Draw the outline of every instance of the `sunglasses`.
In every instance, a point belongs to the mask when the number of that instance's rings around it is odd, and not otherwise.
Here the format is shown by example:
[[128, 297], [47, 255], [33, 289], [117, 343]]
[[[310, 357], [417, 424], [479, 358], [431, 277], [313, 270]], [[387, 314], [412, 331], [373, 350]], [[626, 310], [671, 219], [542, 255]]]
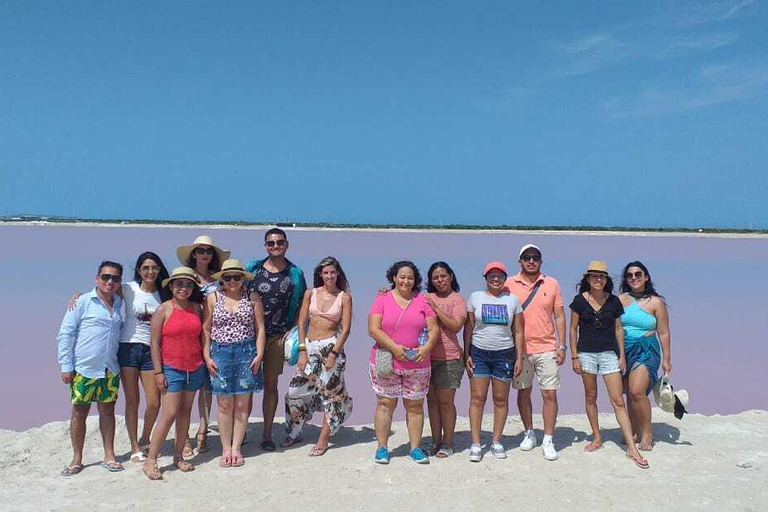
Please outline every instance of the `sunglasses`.
[[175, 288], [194, 288], [195, 284], [188, 280], [184, 279], [185, 280], [176, 280], [172, 281], [171, 286]]
[[624, 276], [628, 279], [633, 279], [631, 278], [639, 279], [643, 277], [645, 272], [641, 271], [637, 271], [635, 272], [627, 272]]
[[195, 249], [195, 254], [200, 255], [205, 255], [205, 254], [209, 255], [213, 255], [215, 251], [211, 248], [206, 248], [198, 247], [196, 248]]
[[238, 282], [242, 280], [243, 276], [240, 274], [233, 274], [229, 275], [226, 275], [222, 276], [223, 281], [228, 282], [233, 281]]
[[282, 247], [286, 245], [286, 240], [282, 239], [278, 240], [270, 240], [265, 242], [265, 245], [270, 248], [272, 248], [276, 246], [278, 247]]
[[539, 255], [524, 255], [520, 257], [520, 261], [526, 262], [530, 261], [531, 262], [537, 262], [541, 261], [541, 256]]
[[140, 272], [158, 272], [160, 271], [160, 267], [158, 266], [143, 266], [140, 268]]
[[100, 280], [104, 283], [108, 283], [110, 280], [114, 283], [117, 284], [121, 283], [122, 279], [122, 277], [121, 276], [104, 273], [99, 276]]

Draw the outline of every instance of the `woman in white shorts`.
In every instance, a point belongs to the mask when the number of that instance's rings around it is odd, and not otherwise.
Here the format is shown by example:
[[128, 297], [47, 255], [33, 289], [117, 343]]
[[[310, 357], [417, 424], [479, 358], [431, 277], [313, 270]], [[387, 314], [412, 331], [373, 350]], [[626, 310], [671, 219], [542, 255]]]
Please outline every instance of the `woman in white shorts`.
[[602, 446], [598, 420], [597, 395], [597, 374], [602, 375], [618, 422], [627, 445], [627, 456], [640, 468], [647, 469], [649, 465], [639, 452], [633, 440], [631, 427], [623, 396], [622, 374], [626, 371], [623, 331], [620, 318], [624, 311], [620, 300], [613, 293], [613, 283], [608, 273], [606, 261], [591, 261], [579, 286], [579, 292], [571, 303], [570, 342], [572, 357], [573, 371], [582, 376], [585, 393], [585, 407], [593, 434], [593, 440], [584, 449], [588, 452], [594, 452]]

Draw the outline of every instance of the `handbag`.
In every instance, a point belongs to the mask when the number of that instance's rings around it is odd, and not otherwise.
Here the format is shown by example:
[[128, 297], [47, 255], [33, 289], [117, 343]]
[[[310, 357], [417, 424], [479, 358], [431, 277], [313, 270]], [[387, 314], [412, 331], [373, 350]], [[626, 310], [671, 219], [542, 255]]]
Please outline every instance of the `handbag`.
[[[374, 358], [374, 364], [376, 375], [381, 378], [385, 378], [391, 376], [394, 370], [393, 359], [393, 354], [388, 350], [377, 345], [377, 346]], [[395, 340], [399, 326], [403, 316], [410, 305], [411, 301], [409, 301], [405, 308], [402, 311], [397, 321], [393, 337], [393, 342]]]

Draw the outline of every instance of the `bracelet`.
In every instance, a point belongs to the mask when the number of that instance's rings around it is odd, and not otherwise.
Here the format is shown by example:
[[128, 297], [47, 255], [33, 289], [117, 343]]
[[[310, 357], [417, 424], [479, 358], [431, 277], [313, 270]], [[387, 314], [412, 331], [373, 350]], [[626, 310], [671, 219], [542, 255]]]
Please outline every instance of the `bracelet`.
[[301, 353], [301, 351], [306, 351], [306, 347], [305, 344], [302, 343], [298, 345], [298, 349]]
[[163, 371], [155, 371], [154, 374], [156, 375], [163, 374]]
[[580, 358], [578, 356], [574, 356], [570, 359], [575, 360]]
[[330, 354], [332, 354], [336, 357], [339, 357], [339, 352], [335, 351], [336, 350], [332, 350], [331, 349]]

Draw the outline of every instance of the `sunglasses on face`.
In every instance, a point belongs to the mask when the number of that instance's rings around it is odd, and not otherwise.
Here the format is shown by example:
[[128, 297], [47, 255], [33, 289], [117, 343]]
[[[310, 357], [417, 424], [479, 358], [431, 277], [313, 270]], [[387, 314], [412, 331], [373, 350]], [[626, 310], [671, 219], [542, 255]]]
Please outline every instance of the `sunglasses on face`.
[[537, 262], [541, 261], [541, 256], [539, 255], [525, 255], [521, 256], [520, 260], [524, 262]]
[[624, 276], [628, 279], [639, 279], [643, 277], [645, 272], [641, 271], [637, 271], [635, 272], [627, 272]]
[[114, 283], [117, 284], [121, 283], [122, 279], [121, 276], [104, 273], [99, 276], [101, 281], [104, 283], [108, 283], [110, 280]]
[[142, 266], [140, 269], [141, 272], [158, 272], [160, 271], [160, 267], [158, 266]]
[[240, 274], [232, 274], [230, 275], [226, 275], [222, 276], [223, 281], [228, 282], [233, 281], [237, 282], [241, 281], [241, 280], [243, 276]]
[[178, 281], [173, 281], [171, 285], [175, 288], [194, 288], [195, 284], [188, 280], [176, 280]]
[[282, 239], [278, 240], [270, 240], [265, 242], [265, 245], [270, 248], [277, 247], [284, 247], [286, 244], [286, 240]]
[[200, 255], [205, 255], [205, 254], [209, 255], [213, 255], [214, 253], [214, 249], [210, 248], [206, 248], [199, 247], [195, 248], [195, 254]]

